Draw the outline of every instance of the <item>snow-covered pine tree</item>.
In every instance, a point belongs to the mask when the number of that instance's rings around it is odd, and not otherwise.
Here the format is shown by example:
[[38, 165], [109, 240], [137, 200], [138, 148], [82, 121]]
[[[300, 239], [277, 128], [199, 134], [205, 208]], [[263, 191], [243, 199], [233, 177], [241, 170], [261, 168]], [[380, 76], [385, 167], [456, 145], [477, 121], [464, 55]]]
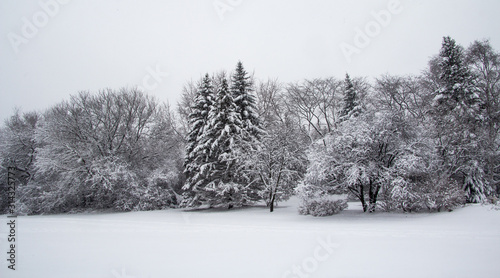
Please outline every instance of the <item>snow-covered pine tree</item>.
[[[231, 83], [230, 90], [236, 106], [236, 113], [241, 117], [241, 140], [237, 141], [240, 152], [240, 157], [250, 157], [259, 150], [262, 138], [264, 134], [257, 110], [257, 102], [254, 93], [252, 77], [245, 70], [241, 61], [238, 61], [235, 71], [231, 77]], [[237, 166], [236, 181], [241, 184], [251, 184], [246, 186], [246, 193], [245, 197], [249, 200], [255, 201], [262, 198], [258, 193], [261, 190], [257, 184], [251, 182], [251, 178], [245, 174], [249, 173], [248, 165], [244, 163]]]
[[471, 160], [464, 168], [468, 171], [465, 176], [464, 183], [463, 187], [464, 187], [466, 197], [466, 201], [470, 203], [480, 203], [484, 201], [486, 197], [490, 192], [490, 187], [487, 180], [482, 166], [475, 160]]
[[203, 191], [201, 200], [213, 206], [226, 206], [230, 208], [243, 205], [245, 201], [243, 187], [237, 183], [236, 170], [238, 163], [240, 149], [238, 147], [242, 131], [241, 128], [242, 124], [240, 114], [236, 112], [236, 106], [231, 93], [228, 87], [227, 80], [223, 79], [221, 84], [218, 89], [214, 103], [208, 115], [208, 125], [206, 130], [200, 139], [201, 144], [209, 148], [209, 153], [208, 160], [200, 167], [200, 172], [206, 174], [208, 182]]
[[256, 105], [256, 99], [252, 92], [253, 83], [251, 78], [245, 70], [241, 61], [237, 63], [236, 69], [231, 79], [232, 83], [230, 88], [236, 107], [236, 112], [240, 115], [242, 123], [242, 128], [251, 138], [247, 140], [259, 140], [262, 133], [261, 124], [258, 117]]
[[439, 77], [442, 86], [437, 90], [434, 102], [434, 115], [439, 154], [443, 160], [443, 164], [455, 179], [461, 179], [468, 202], [479, 202], [485, 199], [485, 193], [489, 192], [489, 184], [485, 181], [483, 173], [484, 163], [482, 163], [483, 158], [477, 155], [481, 153], [478, 132], [482, 121], [476, 118], [478, 114], [478, 96], [475, 91], [473, 76], [465, 60], [465, 55], [461, 46], [456, 44], [455, 40], [449, 37], [444, 37], [440, 54], [440, 63], [441, 73]]
[[344, 96], [343, 100], [344, 104], [343, 110], [341, 112], [341, 117], [345, 117], [349, 115], [356, 107], [358, 105], [357, 100], [357, 96], [356, 91], [352, 82], [349, 75], [346, 72], [346, 76], [344, 82]]
[[475, 103], [476, 98], [472, 88], [472, 75], [468, 67], [465, 62], [465, 55], [461, 46], [456, 44], [455, 40], [450, 37], [444, 37], [443, 40], [442, 47], [439, 54], [441, 59], [440, 64], [442, 71], [439, 78], [442, 83], [442, 87], [438, 90], [437, 101], [441, 109], [447, 109], [444, 111], [439, 111], [446, 113], [456, 108], [457, 105], [461, 105], [470, 106]]
[[189, 116], [189, 120], [191, 128], [187, 138], [186, 153], [184, 165], [184, 173], [186, 177], [186, 181], [183, 187], [185, 191], [184, 196], [184, 205], [189, 206], [195, 204], [197, 199], [195, 192], [197, 191], [197, 187], [205, 185], [208, 183], [204, 174], [200, 172], [201, 165], [207, 161], [209, 153], [208, 146], [202, 142], [202, 139], [206, 140], [204, 133], [206, 132], [209, 113], [212, 108], [214, 100], [214, 93], [211, 79], [207, 73], [203, 79], [196, 93], [195, 102], [191, 112]]

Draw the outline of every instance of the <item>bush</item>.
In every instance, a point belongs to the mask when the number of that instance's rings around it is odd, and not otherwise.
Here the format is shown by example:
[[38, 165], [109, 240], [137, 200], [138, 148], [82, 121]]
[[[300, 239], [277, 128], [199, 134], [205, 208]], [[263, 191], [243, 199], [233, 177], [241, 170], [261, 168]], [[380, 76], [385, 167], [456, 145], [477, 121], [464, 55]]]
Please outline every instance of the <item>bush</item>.
[[424, 195], [423, 202], [426, 208], [430, 211], [440, 211], [443, 209], [450, 211], [457, 207], [462, 206], [466, 203], [466, 197], [464, 193], [461, 189], [452, 186], [448, 186], [443, 193], [439, 191], [428, 193]]
[[305, 215], [309, 214], [316, 217], [321, 216], [330, 216], [338, 213], [348, 207], [346, 199], [334, 200], [330, 199], [322, 197], [324, 198], [319, 198], [308, 200], [303, 200], [301, 204], [298, 209], [300, 214]]
[[465, 193], [456, 182], [449, 178], [442, 176], [434, 176], [425, 182], [415, 183], [411, 183], [403, 179], [397, 179], [392, 183], [390, 188], [384, 193], [385, 200], [380, 203], [383, 210], [390, 211], [418, 212], [426, 209], [431, 212], [436, 211], [446, 210], [450, 211], [455, 208], [464, 205], [466, 201]]

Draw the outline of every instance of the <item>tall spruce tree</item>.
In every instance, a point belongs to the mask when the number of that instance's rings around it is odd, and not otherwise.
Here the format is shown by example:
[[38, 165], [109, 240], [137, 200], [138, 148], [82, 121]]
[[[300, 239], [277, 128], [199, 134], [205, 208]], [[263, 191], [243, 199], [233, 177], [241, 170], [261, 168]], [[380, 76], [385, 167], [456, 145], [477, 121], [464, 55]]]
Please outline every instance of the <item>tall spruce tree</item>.
[[189, 116], [189, 121], [191, 128], [187, 138], [186, 153], [184, 167], [184, 172], [186, 177], [186, 181], [183, 188], [185, 191], [185, 205], [194, 205], [197, 199], [196, 193], [199, 187], [205, 186], [208, 182], [205, 173], [201, 171], [201, 167], [208, 159], [210, 151], [206, 143], [204, 134], [207, 132], [209, 114], [214, 102], [214, 93], [211, 79], [207, 73], [201, 82], [196, 93], [195, 102], [194, 106], [192, 108], [192, 112]]
[[258, 194], [259, 190], [256, 184], [249, 184], [249, 179], [244, 175], [248, 172], [242, 159], [258, 149], [263, 132], [257, 114], [255, 97], [252, 93], [252, 82], [250, 77], [243, 67], [242, 63], [238, 62], [235, 73], [231, 77], [231, 84], [230, 89], [226, 77], [222, 76], [217, 86], [217, 92], [214, 98], [207, 97], [213, 89], [208, 74], [202, 83], [191, 118], [192, 128], [188, 138], [187, 154], [185, 168], [187, 179], [184, 189], [186, 190], [185, 197], [187, 205], [194, 206], [205, 204], [215, 207], [225, 206], [229, 208], [248, 204], [261, 198]]
[[442, 70], [439, 78], [442, 86], [438, 91], [438, 103], [441, 113], [448, 113], [459, 106], [463, 109], [474, 104], [476, 100], [473, 90], [473, 77], [465, 61], [465, 55], [462, 47], [456, 44], [455, 40], [450, 37], [444, 37], [443, 40], [442, 47], [439, 54], [441, 59], [439, 64]]
[[349, 115], [356, 107], [358, 105], [357, 102], [357, 96], [356, 91], [352, 82], [349, 75], [346, 72], [346, 76], [344, 82], [344, 96], [343, 103], [344, 101], [344, 106], [341, 112], [341, 117], [345, 117]]
[[251, 78], [245, 70], [241, 61], [237, 63], [236, 69], [232, 77], [231, 91], [236, 107], [236, 112], [240, 115], [242, 123], [242, 128], [244, 133], [248, 133], [249, 139], [251, 141], [255, 139], [259, 141], [262, 134], [261, 124], [258, 117], [256, 105], [256, 99], [252, 92], [253, 92], [253, 83]]
[[440, 65], [441, 72], [439, 79], [441, 84], [436, 93], [434, 104], [435, 109], [434, 114], [436, 133], [438, 141], [438, 151], [443, 161], [443, 165], [449, 172], [451, 177], [460, 181], [465, 191], [468, 202], [481, 202], [489, 192], [489, 186], [484, 177], [484, 161], [481, 155], [479, 136], [481, 120], [477, 118], [479, 114], [473, 76], [465, 60], [465, 55], [461, 46], [456, 44], [455, 40], [449, 37], [444, 37], [440, 54]]
[[[237, 114], [241, 117], [241, 136], [238, 142], [239, 157], [250, 157], [260, 150], [261, 141], [265, 132], [263, 131], [257, 111], [256, 98], [254, 94], [252, 77], [246, 72], [241, 61], [238, 61], [236, 68], [231, 77], [231, 93], [234, 99]], [[261, 199], [259, 193], [261, 190], [261, 184], [251, 182], [251, 177], [247, 174], [252, 172], [248, 165], [244, 163], [240, 163], [236, 168], [236, 181], [240, 184], [245, 185], [245, 193], [241, 197], [251, 202]]]
[[241, 139], [241, 128], [242, 124], [240, 114], [236, 112], [236, 106], [228, 87], [227, 80], [223, 79], [216, 96], [215, 101], [208, 115], [208, 125], [206, 131], [201, 139], [202, 144], [206, 145], [209, 150], [208, 160], [201, 166], [200, 171], [206, 173], [209, 182], [205, 188], [206, 196], [205, 201], [212, 206], [227, 206], [228, 208], [241, 205], [242, 200], [240, 196], [243, 193], [240, 186], [236, 181], [236, 170], [238, 163], [239, 154], [238, 143]]

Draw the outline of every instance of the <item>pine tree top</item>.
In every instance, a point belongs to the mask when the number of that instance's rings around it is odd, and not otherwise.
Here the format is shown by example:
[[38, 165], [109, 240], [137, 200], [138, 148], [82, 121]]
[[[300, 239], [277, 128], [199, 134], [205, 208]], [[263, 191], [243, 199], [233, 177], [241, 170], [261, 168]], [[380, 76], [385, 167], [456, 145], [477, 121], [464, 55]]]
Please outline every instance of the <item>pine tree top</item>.
[[465, 61], [465, 56], [463, 48], [457, 44], [455, 40], [448, 36], [443, 38], [442, 47], [440, 51], [441, 62], [439, 64], [442, 70], [440, 77], [444, 84], [444, 87], [439, 90], [439, 97], [443, 100], [449, 98], [458, 103], [463, 100], [470, 103], [474, 102], [470, 86], [472, 75]]
[[357, 101], [357, 95], [353, 84], [349, 76], [346, 72], [346, 76], [344, 82], [344, 105], [343, 109], [341, 113], [341, 116], [346, 116], [352, 111], [353, 111], [358, 104]]
[[236, 98], [241, 95], [248, 94], [252, 87], [251, 77], [249, 76], [247, 71], [245, 70], [241, 61], [238, 61], [235, 71], [231, 78], [232, 83], [231, 86], [231, 93], [232, 91], [234, 97]]
[[239, 114], [242, 121], [242, 128], [248, 132], [248, 133], [258, 137], [261, 132], [260, 123], [258, 119], [256, 104], [256, 99], [252, 92], [252, 88], [253, 84], [251, 78], [245, 70], [241, 61], [238, 61], [235, 71], [231, 77], [232, 84], [231, 85], [231, 90], [236, 108], [236, 112]]

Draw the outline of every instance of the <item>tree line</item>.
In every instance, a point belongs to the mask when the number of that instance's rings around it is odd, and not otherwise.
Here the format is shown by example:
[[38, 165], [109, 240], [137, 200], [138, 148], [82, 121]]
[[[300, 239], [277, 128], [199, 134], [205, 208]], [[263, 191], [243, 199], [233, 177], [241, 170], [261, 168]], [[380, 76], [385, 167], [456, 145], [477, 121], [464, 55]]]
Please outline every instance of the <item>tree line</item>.
[[[14, 113], [0, 131], [0, 180], [2, 188], [7, 188], [8, 168], [16, 170], [16, 210], [29, 214], [72, 212], [101, 209], [120, 210], [146, 210], [173, 207], [240, 207], [264, 201], [272, 212], [275, 205], [296, 194], [301, 200], [300, 213], [318, 216], [334, 214], [346, 208], [348, 199], [358, 199], [364, 210], [410, 211], [452, 209], [467, 202], [485, 202], [498, 196], [500, 182], [499, 129], [500, 57], [487, 40], [475, 41], [465, 49], [449, 37], [444, 37], [440, 53], [430, 59], [428, 68], [417, 76], [382, 75], [371, 82], [362, 77], [320, 78], [284, 84], [275, 79], [258, 80], [246, 71], [240, 61], [232, 73], [220, 72], [206, 75], [199, 80], [186, 83], [176, 110], [134, 88], [108, 89], [95, 93], [81, 92], [43, 112]], [[7, 210], [7, 191], [1, 188], [0, 210]]]

